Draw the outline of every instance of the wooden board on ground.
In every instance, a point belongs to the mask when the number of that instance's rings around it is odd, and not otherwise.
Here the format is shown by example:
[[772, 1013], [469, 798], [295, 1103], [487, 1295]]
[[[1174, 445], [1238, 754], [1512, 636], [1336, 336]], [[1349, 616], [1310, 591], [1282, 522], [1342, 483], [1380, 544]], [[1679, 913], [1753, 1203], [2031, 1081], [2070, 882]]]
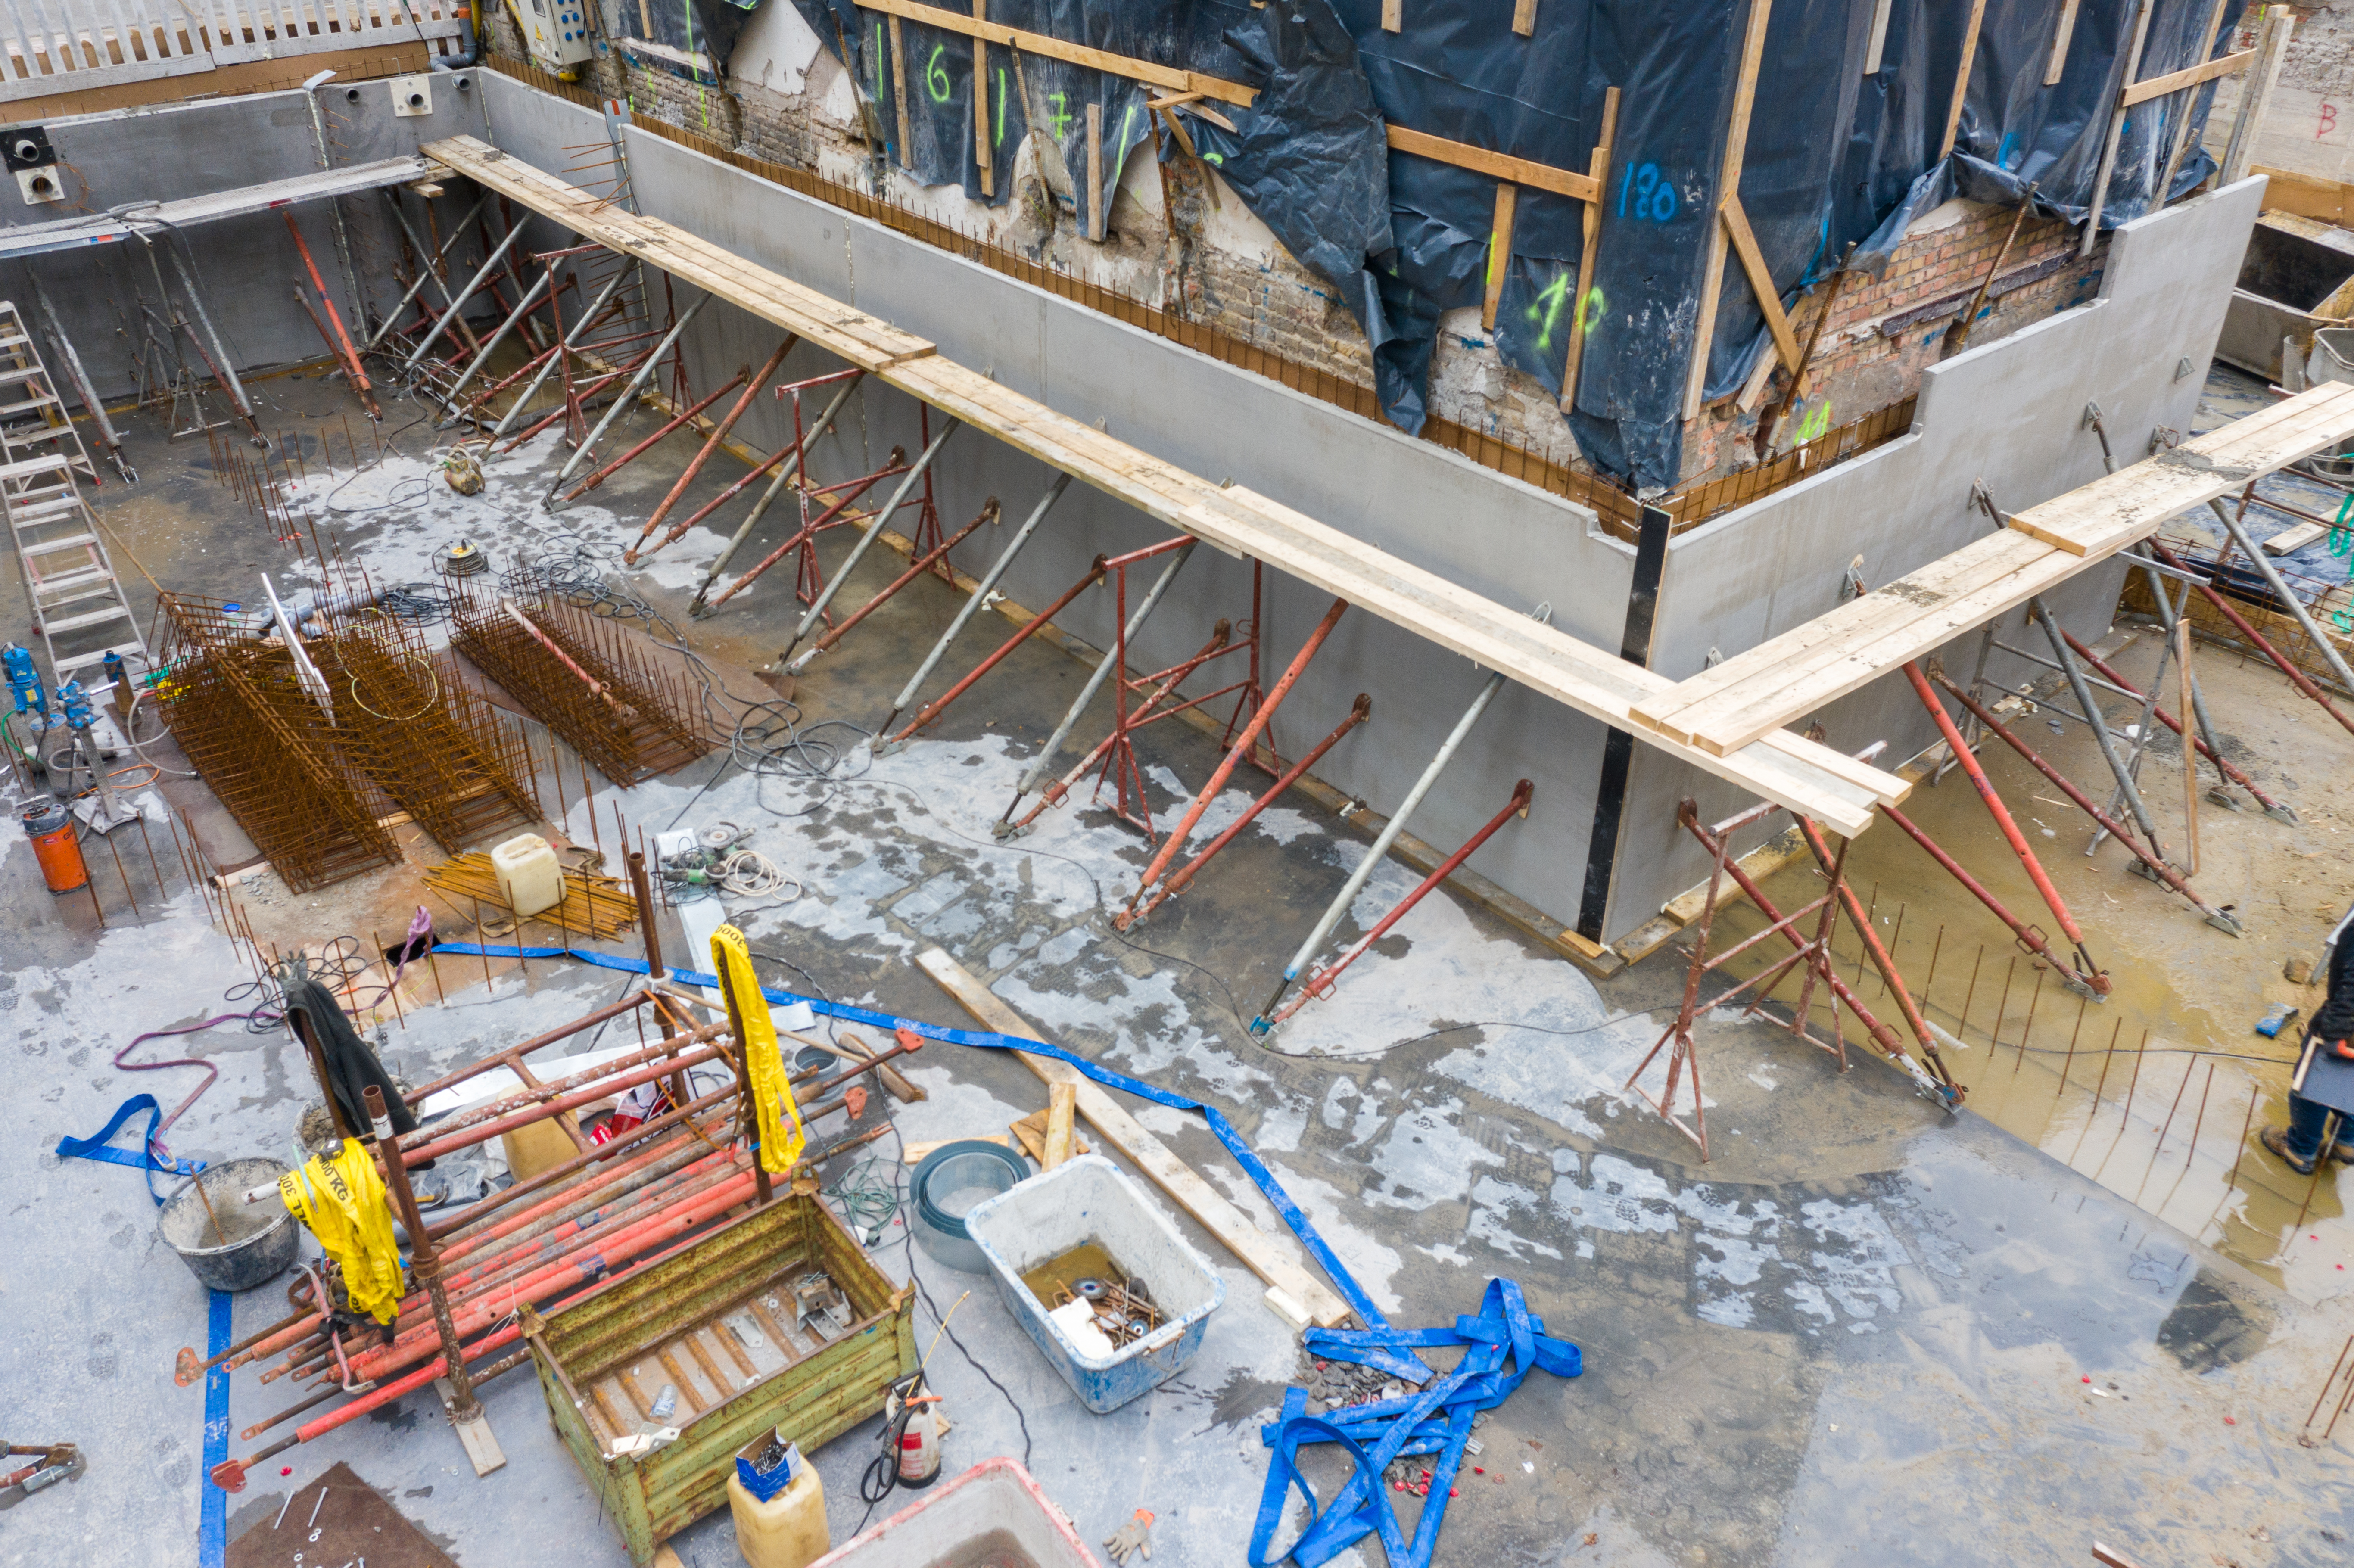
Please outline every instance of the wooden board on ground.
[[[1181, 1160], [1098, 1086], [1065, 1063], [1026, 1052], [1016, 1054], [1043, 1081], [1077, 1086], [1077, 1113], [1274, 1290], [1278, 1290], [1302, 1308], [1312, 1324], [1337, 1327], [1351, 1318], [1351, 1308], [1322, 1280], [1279, 1248], [1257, 1224]], [[942, 949], [933, 948], [919, 954], [916, 962], [963, 1008], [991, 1032], [1037, 1040], [1044, 1035]]]

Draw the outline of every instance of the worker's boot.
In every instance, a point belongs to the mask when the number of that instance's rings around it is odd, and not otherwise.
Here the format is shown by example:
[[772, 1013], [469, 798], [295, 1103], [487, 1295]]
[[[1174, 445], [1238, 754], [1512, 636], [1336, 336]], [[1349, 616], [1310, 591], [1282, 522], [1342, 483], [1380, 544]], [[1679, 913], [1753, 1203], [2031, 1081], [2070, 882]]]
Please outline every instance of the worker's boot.
[[2311, 1175], [2315, 1169], [2316, 1161], [2307, 1160], [2300, 1160], [2290, 1151], [2287, 1143], [2287, 1129], [2284, 1127], [2266, 1127], [2259, 1135], [2263, 1146], [2299, 1175]]
[[2340, 1139], [2334, 1144], [2331, 1152], [2331, 1158], [2340, 1164], [2354, 1165], [2354, 1143], [2344, 1139]]

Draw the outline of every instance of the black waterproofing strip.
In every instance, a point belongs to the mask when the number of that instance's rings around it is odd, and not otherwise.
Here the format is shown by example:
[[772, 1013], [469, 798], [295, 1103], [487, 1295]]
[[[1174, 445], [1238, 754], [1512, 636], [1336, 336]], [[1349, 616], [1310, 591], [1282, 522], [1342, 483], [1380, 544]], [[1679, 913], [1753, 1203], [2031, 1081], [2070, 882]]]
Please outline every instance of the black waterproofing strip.
[[[1522, 189], [1493, 341], [1502, 359], [1559, 397], [1573, 320], [1582, 311], [1589, 331], [1569, 426], [1588, 461], [1644, 492], [1672, 488], [1681, 479], [1683, 401], [1749, 5], [1767, 0], [1540, 0], [1531, 37], [1512, 33], [1510, 0], [1404, 0], [1402, 32], [1384, 32], [1376, 0], [990, 0], [990, 21], [1257, 88], [1251, 108], [1214, 104], [1234, 131], [1189, 116], [1188, 134], [1246, 206], [1365, 329], [1383, 408], [1400, 428], [1420, 431], [1441, 317], [1481, 302], [1498, 183], [1493, 177], [1386, 147], [1385, 123], [1582, 174], [1590, 166], [1609, 87], [1621, 92], [1594, 280], [1583, 302], [1575, 295], [1584, 209], [1561, 195]], [[1740, 199], [1787, 310], [1840, 263], [1877, 274], [1918, 217], [1954, 196], [2012, 206], [2034, 182], [2038, 210], [2081, 223], [2087, 214], [2142, 5], [2153, 7], [2136, 79], [2154, 78], [2224, 52], [2231, 26], [2204, 37], [2213, 0], [1986, 0], [1953, 155], [1940, 155], [1971, 6], [1945, 0], [1773, 0], [1740, 177]], [[991, 189], [984, 198], [976, 151], [972, 38], [910, 22], [901, 24], [908, 145], [903, 151], [886, 16], [845, 0], [792, 0], [825, 47], [847, 63], [893, 156], [920, 181], [1002, 205], [1014, 195], [1016, 157], [1034, 134], [1043, 178], [1075, 205], [1079, 232], [1100, 238], [1128, 154], [1150, 139], [1162, 158], [1178, 155], [1144, 106], [1152, 90], [1112, 74], [987, 46]], [[2214, 167], [2198, 145], [2213, 84], [2137, 105], [2126, 117], [2099, 222], [2107, 229], [2144, 215], [2186, 113], [2192, 123], [2172, 196], [2196, 186]], [[1704, 385], [1710, 398], [1735, 390], [1773, 346], [1744, 271], [1728, 255]], [[748, 8], [733, 0], [668, 0], [673, 25], [721, 64]], [[2076, 13], [2059, 82], [2042, 84], [2063, 6]], [[1889, 7], [1878, 71], [1865, 76], [1876, 9]], [[1089, 109], [1095, 109], [1101, 179], [1090, 180]]]

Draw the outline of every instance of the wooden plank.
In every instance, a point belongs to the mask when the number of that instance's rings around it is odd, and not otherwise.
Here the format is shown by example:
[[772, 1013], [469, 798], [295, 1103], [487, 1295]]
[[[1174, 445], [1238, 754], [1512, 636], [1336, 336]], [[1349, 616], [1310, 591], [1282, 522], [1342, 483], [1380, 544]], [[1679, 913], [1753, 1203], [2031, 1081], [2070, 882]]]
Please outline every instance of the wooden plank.
[[2056, 86], [2063, 76], [2067, 53], [2082, 0], [2062, 0], [2056, 22], [2051, 50], [2043, 78], [2043, 86]]
[[[1567, 355], [1559, 403], [1564, 413], [1573, 410], [1587, 329], [1587, 300], [1597, 260], [1601, 213], [1599, 203], [1587, 203], [1583, 209], [1583, 236]], [[1599, 189], [1606, 185], [1621, 90], [1615, 86], [1606, 89], [1599, 136], [1589, 164], [1589, 173]]]
[[2330, 524], [2317, 523], [2299, 523], [2260, 543], [2262, 547], [2269, 556], [2285, 556], [2322, 537], [2330, 531]]
[[[2078, 255], [2088, 258], [2096, 243], [2099, 232], [2099, 218], [2118, 154], [2126, 110], [2122, 102], [2112, 111], [2082, 233]], [[2151, 18], [2158, 0], [2139, 0], [2135, 7], [2136, 22], [2122, 79], [2129, 86], [2138, 74]]]
[[886, 20], [900, 162], [903, 167], [913, 169], [910, 119], [907, 92], [906, 64], [901, 18], [892, 15]]
[[1483, 330], [1494, 332], [1511, 247], [1516, 208], [1517, 186], [1510, 182], [1499, 182], [1496, 193], [1481, 317]]
[[1952, 153], [1957, 138], [1959, 122], [1965, 105], [1967, 87], [1982, 27], [1986, 0], [1971, 0], [1971, 7], [1965, 30], [1939, 155], [1941, 159]]
[[455, 1414], [455, 1388], [448, 1377], [434, 1380], [434, 1386], [465, 1453], [478, 1478], [484, 1477], [504, 1467], [506, 1460], [486, 1414], [478, 1408], [475, 1418], [470, 1421], [457, 1420]]
[[2258, 59], [2252, 65], [2243, 87], [2218, 178], [2220, 184], [2232, 184], [2246, 176], [2253, 159], [2256, 136], [2264, 120], [2296, 21], [2290, 7], [2275, 5], [2264, 8], [2255, 46]]
[[[584, 192], [466, 137], [429, 147], [428, 155], [613, 249], [623, 249], [790, 329], [854, 364], [873, 365], [889, 384], [1146, 514], [1235, 556], [1276, 562], [1295, 577], [1605, 722], [1630, 728], [1629, 708], [1667, 690], [1670, 682], [1241, 487], [1217, 485], [1069, 418], [935, 353], [924, 342], [669, 226], [602, 206]], [[1892, 775], [1870, 771], [1865, 788], [1840, 754], [1792, 736], [1731, 758], [1646, 735], [1677, 758], [1849, 834], [1868, 829], [1876, 800], [1902, 800], [1904, 784]]]
[[901, 17], [986, 42], [1003, 45], [1024, 53], [1055, 58], [1175, 91], [1198, 91], [1210, 98], [1248, 108], [1256, 95], [1256, 90], [1236, 82], [1064, 41], [1050, 35], [1035, 33], [909, 0], [858, 0], [862, 8]]
[[1100, 241], [1107, 237], [1108, 210], [1104, 193], [1105, 167], [1102, 141], [1103, 125], [1102, 104], [1091, 101], [1087, 107], [1087, 171], [1088, 186], [1089, 208], [1082, 232], [1093, 229], [1088, 238]]
[[1049, 1106], [1041, 1163], [1043, 1170], [1053, 1170], [1072, 1158], [1074, 1150], [1073, 1119], [1076, 1113], [1076, 1085], [1057, 1083], [1049, 1086]]
[[[1749, 0], [1749, 15], [1723, 160], [1715, 189], [1718, 208], [1737, 196], [1755, 89], [1771, 10], [1771, 0]], [[1708, 225], [1705, 259], [1682, 416], [1687, 422], [1698, 416], [1703, 394], [1721, 292], [1728, 238], [1723, 223]]]
[[1536, 20], [1537, 0], [1516, 0], [1511, 29], [1517, 35], [1525, 37], [1532, 36]]
[[[976, 36], [973, 46], [971, 102], [974, 131], [974, 155], [981, 190], [984, 196], [993, 196], [993, 156], [991, 145], [987, 42]], [[972, 15], [976, 22], [985, 22], [987, 0], [972, 0]]]
[[1788, 318], [1780, 302], [1773, 279], [1736, 194], [1728, 197], [1720, 209], [1720, 216], [1747, 278], [1782, 362], [1795, 374], [1799, 365], [1799, 350]]
[[1704, 751], [1734, 752], [2044, 591], [2151, 533], [2180, 513], [2230, 494], [2249, 482], [2354, 434], [2354, 387], [2324, 385], [2018, 514], [2008, 528], [1766, 642], [1636, 706], [1633, 718]]
[[[1018, 1053], [1019, 1058], [1049, 1085], [1074, 1085], [1078, 1113], [1255, 1274], [1306, 1308], [1311, 1321], [1323, 1327], [1337, 1327], [1351, 1318], [1351, 1308], [1324, 1281], [1277, 1246], [1270, 1235], [1175, 1156], [1099, 1087], [1065, 1063], [1027, 1053]], [[939, 948], [920, 952], [916, 962], [955, 1001], [989, 1030], [1023, 1038], [1042, 1039], [1043, 1034]]]
[[1381, 25], [1383, 30], [1394, 34], [1402, 31], [1402, 0], [1382, 0]]
[[2291, 213], [2338, 227], [2354, 225], [2354, 201], [2349, 200], [2350, 187], [2343, 184], [2259, 164], [2249, 172], [2266, 176], [2268, 183], [2263, 201], [2266, 211]]
[[[1893, 0], [1876, 0], [1861, 74], [1867, 78], [1878, 75], [1882, 69], [1885, 45]], [[2072, 6], [2076, 0], [2067, 0]]]
[[2258, 51], [2251, 48], [2130, 85], [2122, 91], [2119, 101], [2122, 106], [2128, 107], [2221, 77], [2237, 73], [2253, 60]]
[[1391, 123], [1387, 128], [1387, 143], [1392, 150], [1422, 156], [1587, 203], [1598, 201], [1599, 183], [1595, 177], [1509, 155]]

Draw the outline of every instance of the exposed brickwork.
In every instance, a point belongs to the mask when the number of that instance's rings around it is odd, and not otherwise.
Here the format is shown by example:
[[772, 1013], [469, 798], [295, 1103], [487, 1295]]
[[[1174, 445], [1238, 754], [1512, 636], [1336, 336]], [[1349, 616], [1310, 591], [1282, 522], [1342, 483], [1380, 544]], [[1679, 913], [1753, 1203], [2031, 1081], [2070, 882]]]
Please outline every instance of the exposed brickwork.
[[[819, 54], [797, 93], [705, 87], [628, 60], [616, 48], [581, 69], [582, 88], [628, 99], [639, 118], [663, 120], [749, 155], [852, 184], [959, 230], [1363, 387], [1373, 385], [1371, 353], [1362, 332], [1331, 287], [1299, 265], [1206, 170], [1185, 159], [1161, 166], [1145, 152], [1132, 161], [1113, 204], [1109, 234], [1100, 242], [1081, 236], [1060, 159], [1026, 147], [1014, 164], [1013, 198], [996, 208], [967, 200], [956, 187], [925, 187], [883, 163], [831, 53]], [[1923, 370], [1938, 361], [1946, 314], [1886, 335], [1882, 324], [1922, 306], [1952, 298], [1956, 311], [1984, 278], [2010, 227], [2010, 210], [1967, 206], [1938, 215], [1902, 246], [1879, 281], [1849, 280], [1817, 349], [1806, 401], [1784, 425], [1775, 450], [1855, 422], [1917, 395]], [[1571, 469], [1585, 469], [1553, 397], [1533, 377], [1503, 366], [1473, 309], [1445, 317], [1434, 355], [1429, 403], [1432, 415]], [[1971, 339], [1981, 344], [2092, 297], [2105, 249], [2073, 260], [2074, 232], [2059, 222], [2030, 219], [2002, 263], [2004, 279], [2052, 263], [2052, 270], [1999, 296]], [[1755, 466], [1756, 424], [1780, 402], [1787, 375], [1778, 369], [1749, 409], [1730, 399], [1704, 410], [1687, 430], [1683, 488]], [[525, 58], [509, 17], [496, 15], [496, 48], [511, 58]], [[1802, 301], [1794, 324], [1803, 344], [1817, 305]]]

